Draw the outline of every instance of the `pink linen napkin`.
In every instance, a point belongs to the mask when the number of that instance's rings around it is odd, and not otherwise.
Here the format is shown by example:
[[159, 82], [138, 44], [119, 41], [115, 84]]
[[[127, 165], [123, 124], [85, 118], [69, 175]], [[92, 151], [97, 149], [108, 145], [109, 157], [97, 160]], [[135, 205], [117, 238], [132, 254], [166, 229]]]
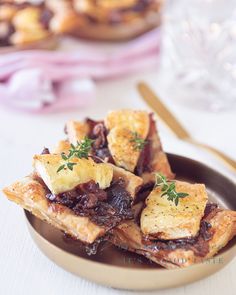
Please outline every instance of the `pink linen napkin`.
[[157, 66], [160, 47], [160, 33], [158, 28], [133, 40], [125, 43], [109, 46], [99, 43], [80, 41], [69, 51], [58, 51], [54, 52], [38, 50], [24, 51], [0, 55], [0, 102], [11, 108], [32, 112], [47, 112], [58, 111], [91, 105], [95, 98], [96, 84], [99, 80], [102, 80], [114, 78], [142, 70], [150, 67]]

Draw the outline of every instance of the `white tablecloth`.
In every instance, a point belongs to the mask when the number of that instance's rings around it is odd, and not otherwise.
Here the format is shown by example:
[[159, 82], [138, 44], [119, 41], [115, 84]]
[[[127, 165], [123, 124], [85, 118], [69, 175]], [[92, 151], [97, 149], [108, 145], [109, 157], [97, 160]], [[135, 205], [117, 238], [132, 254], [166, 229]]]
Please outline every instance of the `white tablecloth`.
[[[87, 116], [102, 118], [107, 110], [118, 108], [139, 108], [149, 109], [140, 98], [135, 88], [136, 81], [144, 80], [150, 84], [161, 96], [180, 120], [197, 139], [223, 150], [233, 157], [236, 157], [236, 140], [235, 136], [236, 116], [236, 110], [225, 113], [215, 114], [208, 111], [197, 111], [181, 106], [171, 99], [171, 94], [167, 97], [166, 92], [161, 86], [156, 72], [149, 72], [128, 78], [120, 79], [115, 81], [101, 82], [98, 87], [98, 97], [95, 105], [90, 109], [59, 114], [36, 116], [13, 112], [5, 109], [0, 109], [0, 188], [27, 174], [31, 171], [31, 159], [33, 154], [41, 152], [44, 146], [51, 148], [63, 135], [63, 125], [70, 118], [81, 119]], [[47, 259], [37, 248], [31, 239], [27, 230], [22, 210], [14, 204], [6, 200], [1, 193], [0, 202], [0, 223], [1, 227], [0, 240], [0, 294], [35, 295], [42, 294], [58, 295], [65, 294], [101, 294], [111, 295], [135, 294], [130, 292], [116, 290], [97, 285], [68, 273]], [[175, 289], [154, 292], [150, 294], [164, 294], [177, 295], [182, 294], [201, 295], [224, 294], [231, 295], [236, 294], [236, 282], [235, 278], [236, 266], [236, 259], [220, 272], [208, 278], [190, 285]], [[189, 144], [178, 141], [163, 124], [159, 122], [159, 127], [165, 150], [198, 159], [221, 171], [231, 177], [235, 176], [229, 171], [211, 156]], [[138, 294], [149, 294], [142, 292]]]

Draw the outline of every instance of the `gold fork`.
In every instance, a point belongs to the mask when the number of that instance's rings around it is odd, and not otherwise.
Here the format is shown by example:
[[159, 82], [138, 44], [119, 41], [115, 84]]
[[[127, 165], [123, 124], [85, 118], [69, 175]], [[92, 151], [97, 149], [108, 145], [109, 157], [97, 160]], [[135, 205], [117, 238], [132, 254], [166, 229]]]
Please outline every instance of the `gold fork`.
[[146, 83], [140, 82], [137, 86], [139, 92], [144, 100], [156, 113], [167, 125], [175, 134], [179, 139], [189, 142], [199, 147], [204, 149], [213, 154], [235, 172], [236, 172], [236, 161], [232, 159], [228, 156], [222, 152], [208, 145], [198, 142], [194, 139], [191, 136], [188, 132], [181, 124], [161, 101], [158, 96], [154, 93]]

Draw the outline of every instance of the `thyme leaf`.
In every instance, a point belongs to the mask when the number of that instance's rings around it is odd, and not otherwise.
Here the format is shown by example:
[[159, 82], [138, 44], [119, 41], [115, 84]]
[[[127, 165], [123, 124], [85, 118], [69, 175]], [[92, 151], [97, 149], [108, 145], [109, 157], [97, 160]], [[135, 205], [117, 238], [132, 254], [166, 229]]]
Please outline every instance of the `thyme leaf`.
[[78, 140], [76, 145], [72, 144], [71, 143], [70, 148], [67, 155], [65, 152], [61, 153], [61, 157], [64, 161], [65, 163], [60, 166], [57, 170], [57, 174], [58, 173], [64, 169], [68, 169], [72, 171], [74, 166], [78, 164], [76, 163], [71, 161], [73, 157], [74, 158], [78, 158], [80, 159], [84, 158], [88, 159], [90, 149], [91, 149], [93, 141], [87, 137], [84, 138], [84, 139], [79, 142]]
[[147, 143], [147, 141], [141, 138], [137, 132], [132, 132], [132, 140], [131, 138], [130, 142], [133, 143], [134, 150], [142, 150]]
[[180, 197], [181, 198], [184, 198], [188, 196], [190, 194], [182, 192], [177, 192], [176, 189], [175, 182], [169, 182], [165, 176], [160, 173], [156, 173], [156, 180], [155, 187], [161, 187], [161, 191], [162, 191], [161, 197], [166, 196], [167, 196], [167, 200], [174, 202], [176, 206], [178, 206]]

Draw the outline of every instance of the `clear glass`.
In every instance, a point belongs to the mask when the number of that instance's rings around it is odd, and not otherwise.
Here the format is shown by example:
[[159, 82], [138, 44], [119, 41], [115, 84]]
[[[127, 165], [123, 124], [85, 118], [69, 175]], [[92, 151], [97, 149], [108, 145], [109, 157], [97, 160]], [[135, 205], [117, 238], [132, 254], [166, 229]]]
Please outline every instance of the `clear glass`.
[[162, 72], [165, 77], [166, 86], [170, 89], [175, 98], [187, 105], [203, 109], [216, 111], [228, 109], [236, 106], [236, 0], [172, 0], [167, 0], [164, 18], [162, 53]]

